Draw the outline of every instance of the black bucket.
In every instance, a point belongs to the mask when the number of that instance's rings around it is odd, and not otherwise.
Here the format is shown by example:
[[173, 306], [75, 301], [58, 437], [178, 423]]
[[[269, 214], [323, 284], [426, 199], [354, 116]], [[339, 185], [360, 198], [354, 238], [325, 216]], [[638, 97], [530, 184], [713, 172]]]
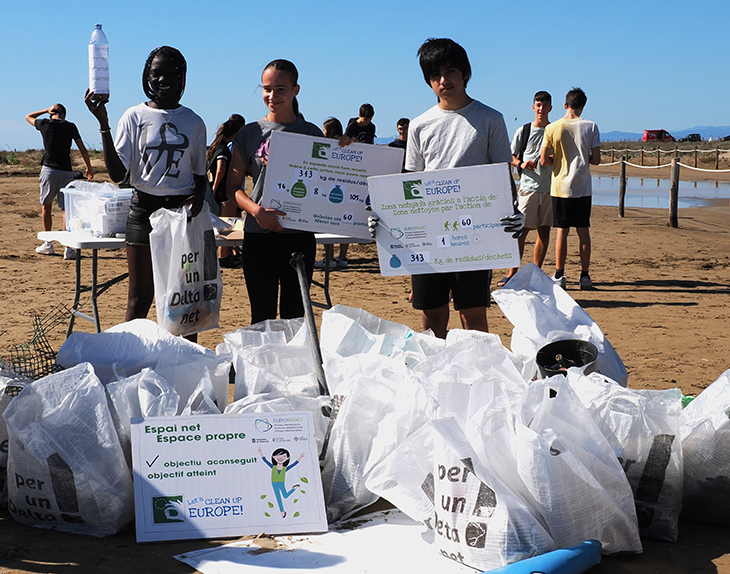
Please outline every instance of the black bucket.
[[558, 374], [564, 375], [569, 367], [584, 367], [584, 373], [588, 374], [597, 370], [597, 360], [598, 352], [595, 346], [587, 341], [570, 339], [553, 342], [543, 347], [537, 352], [536, 358], [537, 366], [543, 379]]

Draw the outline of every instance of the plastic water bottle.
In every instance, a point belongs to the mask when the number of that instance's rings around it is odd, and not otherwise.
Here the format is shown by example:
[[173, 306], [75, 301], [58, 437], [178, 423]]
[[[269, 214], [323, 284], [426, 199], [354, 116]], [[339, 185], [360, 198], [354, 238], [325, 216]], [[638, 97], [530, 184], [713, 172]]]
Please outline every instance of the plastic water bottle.
[[89, 43], [89, 89], [94, 92], [97, 96], [103, 96], [108, 100], [109, 94], [109, 44], [100, 24], [96, 24]]

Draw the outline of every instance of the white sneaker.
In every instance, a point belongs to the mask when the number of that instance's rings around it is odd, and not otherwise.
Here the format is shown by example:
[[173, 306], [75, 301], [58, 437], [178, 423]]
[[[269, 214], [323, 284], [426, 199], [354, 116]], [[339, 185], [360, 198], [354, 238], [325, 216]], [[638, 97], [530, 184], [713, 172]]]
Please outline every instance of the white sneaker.
[[55, 255], [55, 251], [52, 243], [47, 241], [35, 248], [36, 253], [44, 255]]
[[[316, 261], [314, 264], [314, 268], [317, 269], [325, 269], [325, 261], [323, 258], [322, 260]], [[329, 266], [330, 270], [338, 268], [337, 267], [337, 263], [334, 259], [329, 261]]]
[[64, 253], [64, 259], [67, 260], [73, 260], [77, 259], [77, 253], [75, 249], [68, 247], [66, 247]]
[[559, 278], [554, 277], [553, 275], [552, 279], [558, 286], [565, 290], [566, 289], [567, 279], [565, 275], [564, 275]]

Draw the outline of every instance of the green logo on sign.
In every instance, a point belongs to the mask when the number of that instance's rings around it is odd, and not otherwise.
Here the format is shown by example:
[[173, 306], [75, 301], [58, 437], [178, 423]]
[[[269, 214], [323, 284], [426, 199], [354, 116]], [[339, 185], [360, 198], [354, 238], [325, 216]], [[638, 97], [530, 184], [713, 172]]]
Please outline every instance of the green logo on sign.
[[298, 180], [291, 188], [291, 195], [295, 198], [301, 199], [305, 197], [307, 192], [307, 188], [302, 180]]
[[404, 195], [406, 200], [417, 199], [423, 199], [422, 184], [422, 180], [413, 180], [411, 181], [404, 181], [403, 184]]
[[312, 157], [316, 159], [321, 159], [330, 160], [330, 144], [326, 143], [314, 142], [312, 150]]
[[181, 523], [185, 522], [183, 503], [183, 495], [177, 495], [175, 496], [166, 496], [152, 497], [153, 523], [158, 524]]

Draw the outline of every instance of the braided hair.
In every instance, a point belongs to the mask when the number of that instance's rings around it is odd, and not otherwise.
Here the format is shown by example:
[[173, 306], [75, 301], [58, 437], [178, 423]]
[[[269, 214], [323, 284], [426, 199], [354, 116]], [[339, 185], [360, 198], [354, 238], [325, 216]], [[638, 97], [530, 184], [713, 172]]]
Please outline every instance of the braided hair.
[[156, 56], [160, 55], [168, 57], [173, 63], [179, 75], [180, 83], [177, 96], [180, 100], [184, 91], [186, 78], [187, 66], [186, 60], [179, 50], [169, 46], [164, 46], [156, 48], [150, 52], [145, 64], [142, 77], [142, 84], [144, 93], [151, 101], [155, 101], [156, 97], [149, 83], [149, 75], [152, 61]]

